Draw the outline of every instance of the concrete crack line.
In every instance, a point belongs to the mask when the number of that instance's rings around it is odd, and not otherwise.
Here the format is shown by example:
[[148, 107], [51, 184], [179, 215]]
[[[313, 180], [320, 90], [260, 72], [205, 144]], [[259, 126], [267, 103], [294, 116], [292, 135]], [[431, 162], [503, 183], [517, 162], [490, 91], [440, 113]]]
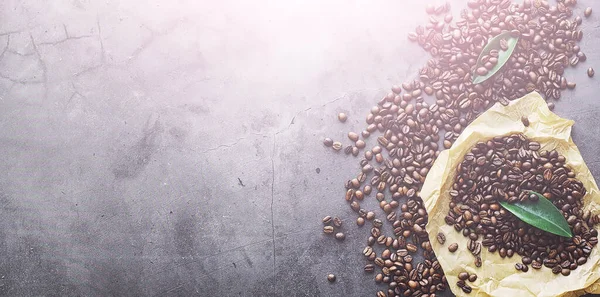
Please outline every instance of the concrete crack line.
[[6, 46], [4, 48], [1, 54], [0, 55], [0, 60], [2, 60], [5, 54], [8, 50], [10, 43], [10, 35], [8, 35], [7, 38]]
[[67, 37], [57, 41], [49, 42], [43, 42], [38, 44], [39, 46], [52, 45], [57, 45], [65, 42], [71, 40], [75, 40], [80, 39], [94, 37], [91, 35], [84, 35], [80, 36], [77, 36]]
[[43, 74], [44, 94], [44, 99], [48, 99], [48, 86], [47, 81], [48, 83], [47, 72], [47, 67], [45, 63], [42, 58], [37, 46], [31, 33], [30, 32], [30, 37], [33, 47], [34, 51], [39, 62], [42, 68]]

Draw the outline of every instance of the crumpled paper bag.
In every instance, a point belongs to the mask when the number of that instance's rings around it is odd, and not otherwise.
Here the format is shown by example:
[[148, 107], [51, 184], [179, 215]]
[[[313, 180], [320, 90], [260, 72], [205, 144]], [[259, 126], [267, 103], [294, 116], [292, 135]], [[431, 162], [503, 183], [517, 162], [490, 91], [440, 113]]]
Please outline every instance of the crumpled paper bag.
[[[421, 195], [429, 215], [429, 221], [426, 227], [434, 250], [446, 276], [451, 289], [457, 296], [579, 296], [585, 293], [600, 293], [600, 252], [598, 246], [594, 247], [586, 264], [571, 272], [570, 276], [555, 275], [546, 266], [539, 270], [531, 269], [526, 273], [516, 271], [514, 264], [520, 262], [521, 257], [515, 253], [514, 257], [502, 259], [497, 252], [491, 253], [482, 248], [481, 256], [483, 265], [478, 268], [474, 265], [475, 258], [467, 249], [468, 239], [445, 223], [444, 219], [448, 212], [450, 199], [449, 191], [456, 175], [456, 167], [463, 157], [478, 141], [496, 136], [522, 132], [528, 138], [539, 142], [545, 150], [555, 149], [564, 156], [578, 178], [586, 187], [587, 193], [584, 199], [585, 209], [591, 210], [593, 215], [600, 212], [600, 196], [598, 188], [577, 147], [571, 139], [571, 127], [574, 121], [561, 118], [549, 110], [545, 101], [538, 93], [533, 92], [510, 103], [507, 107], [498, 103], [482, 114], [467, 127], [449, 150], [442, 151], [431, 168], [421, 191]], [[463, 271], [478, 274], [476, 282], [467, 282], [473, 289], [470, 294], [466, 294], [456, 285], [458, 274]], [[442, 246], [435, 238], [440, 231], [446, 236], [446, 243]], [[448, 252], [447, 245], [457, 242], [460, 248], [454, 253]], [[530, 125], [526, 128], [521, 121], [523, 114], [528, 117]]]

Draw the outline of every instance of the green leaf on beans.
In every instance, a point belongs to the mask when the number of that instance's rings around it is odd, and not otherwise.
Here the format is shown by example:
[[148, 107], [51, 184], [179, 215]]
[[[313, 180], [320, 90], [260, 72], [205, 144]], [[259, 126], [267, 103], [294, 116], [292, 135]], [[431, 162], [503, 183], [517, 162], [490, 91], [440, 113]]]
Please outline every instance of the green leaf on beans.
[[[505, 32], [496, 36], [489, 40], [488, 44], [484, 47], [478, 58], [473, 77], [472, 83], [477, 84], [481, 83], [485, 81], [491, 77], [502, 68], [509, 59], [514, 51], [518, 41], [519, 37], [513, 37], [510, 32]], [[477, 74], [477, 69], [484, 66], [484, 63], [481, 62], [483, 56], [489, 55], [490, 51], [494, 49], [498, 51], [498, 60], [497, 64], [484, 75], [481, 76]], [[503, 51], [500, 46], [500, 40], [505, 39], [508, 47], [506, 51]]]
[[539, 193], [532, 191], [527, 191], [538, 196], [538, 201], [516, 202], [511, 204], [500, 200], [500, 204], [507, 210], [526, 223], [544, 231], [561, 236], [569, 238], [573, 236], [569, 226], [567, 222], [561, 213], [552, 202]]

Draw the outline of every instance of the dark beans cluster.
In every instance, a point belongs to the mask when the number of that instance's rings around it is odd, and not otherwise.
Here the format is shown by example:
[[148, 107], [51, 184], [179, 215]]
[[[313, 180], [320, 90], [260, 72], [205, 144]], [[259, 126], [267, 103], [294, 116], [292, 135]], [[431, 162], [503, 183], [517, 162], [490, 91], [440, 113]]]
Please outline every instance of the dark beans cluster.
[[[356, 176], [345, 183], [346, 191], [344, 198], [358, 215], [357, 226], [363, 226], [370, 222], [370, 236], [364, 253], [368, 263], [363, 269], [368, 273], [376, 273], [375, 282], [388, 284], [388, 289], [377, 292], [377, 296], [411, 296], [434, 297], [447, 288], [446, 278], [432, 250], [425, 227], [428, 217], [419, 192], [426, 177], [441, 148], [449, 148], [467, 125], [479, 114], [496, 102], [506, 103], [536, 89], [548, 99], [559, 99], [562, 90], [575, 88], [575, 84], [564, 77], [564, 69], [587, 60], [578, 43], [584, 35], [578, 27], [581, 23], [581, 17], [573, 17], [572, 9], [577, 0], [560, 0], [553, 6], [544, 0], [526, 0], [513, 3], [508, 0], [470, 0], [455, 22], [450, 12], [450, 5], [446, 3], [440, 6], [428, 5], [427, 11], [431, 16], [428, 24], [417, 28], [409, 37], [431, 54], [432, 58], [415, 74], [416, 78], [395, 86], [372, 108], [366, 118], [366, 128], [359, 133], [353, 132], [348, 134], [349, 145], [330, 139], [324, 139], [324, 146], [356, 156], [364, 156], [360, 162], [361, 169]], [[477, 58], [489, 39], [503, 32], [511, 32], [512, 36], [519, 36], [519, 41], [511, 58], [494, 76], [480, 84], [471, 84], [473, 72], [478, 71]], [[361, 205], [366, 198], [375, 196], [386, 219], [377, 219], [374, 212]], [[487, 72], [498, 63], [496, 53], [491, 51], [483, 65]], [[383, 225], [386, 221], [393, 226], [391, 234], [385, 234]], [[366, 138], [376, 138], [377, 145], [367, 148]], [[374, 246], [378, 245], [385, 250], [378, 258]], [[472, 252], [479, 253], [481, 246], [475, 245]], [[448, 248], [456, 251], [458, 246], [451, 243]], [[476, 265], [481, 266], [481, 259], [477, 254]], [[547, 105], [552, 109], [554, 102]]]
[[[468, 250], [478, 258], [483, 246], [490, 252], [498, 252], [502, 258], [512, 257], [515, 253], [521, 256], [521, 262], [514, 265], [517, 270], [527, 272], [529, 268], [539, 269], [543, 266], [550, 267], [555, 274], [569, 275], [570, 271], [587, 262], [592, 249], [598, 242], [598, 232], [591, 227], [600, 219], [583, 211], [583, 197], [586, 193], [586, 189], [566, 163], [565, 157], [559, 154], [556, 150], [542, 151], [538, 142], [528, 140], [521, 134], [492, 138], [478, 143], [464, 156], [464, 160], [458, 165], [457, 172], [450, 194], [449, 213], [445, 219], [447, 224], [451, 225], [469, 239]], [[547, 198], [558, 208], [568, 222], [573, 234], [572, 238], [561, 237], [541, 230], [525, 223], [500, 206], [501, 201], [510, 203], [540, 199], [528, 191], [535, 191]]]

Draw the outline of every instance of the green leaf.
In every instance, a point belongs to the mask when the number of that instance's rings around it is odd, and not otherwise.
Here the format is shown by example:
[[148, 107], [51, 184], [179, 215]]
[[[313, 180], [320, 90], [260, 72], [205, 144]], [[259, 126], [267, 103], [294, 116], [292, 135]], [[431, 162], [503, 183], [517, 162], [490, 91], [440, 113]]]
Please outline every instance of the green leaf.
[[[489, 40], [488, 44], [484, 47], [478, 58], [477, 63], [475, 69], [473, 73], [473, 79], [472, 83], [477, 84], [481, 83], [485, 81], [491, 77], [502, 68], [511, 56], [517, 44], [519, 37], [513, 37], [510, 32], [505, 32], [496, 36]], [[492, 50], [498, 50], [498, 60], [497, 64], [484, 75], [477, 75], [477, 69], [484, 66], [484, 63], [482, 63], [482, 58], [487, 55], [489, 55]], [[507, 50], [501, 50], [500, 43], [502, 39], [506, 40], [507, 44]]]
[[554, 204], [542, 195], [533, 191], [527, 191], [538, 196], [538, 201], [534, 202], [516, 202], [511, 204], [500, 200], [501, 205], [510, 212], [526, 223], [542, 230], [561, 236], [569, 238], [573, 236], [569, 226], [566, 220]]

